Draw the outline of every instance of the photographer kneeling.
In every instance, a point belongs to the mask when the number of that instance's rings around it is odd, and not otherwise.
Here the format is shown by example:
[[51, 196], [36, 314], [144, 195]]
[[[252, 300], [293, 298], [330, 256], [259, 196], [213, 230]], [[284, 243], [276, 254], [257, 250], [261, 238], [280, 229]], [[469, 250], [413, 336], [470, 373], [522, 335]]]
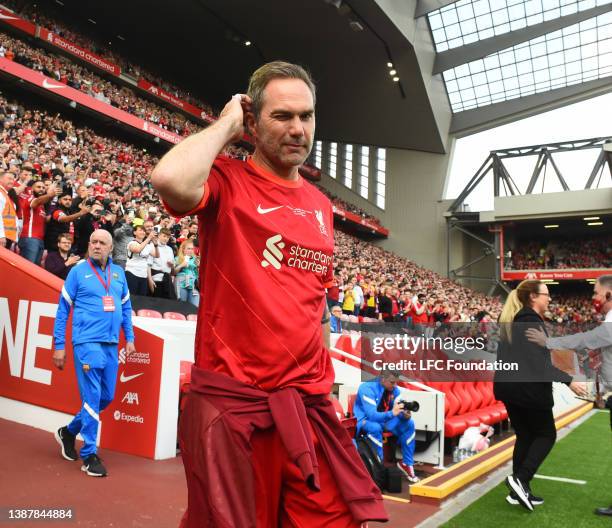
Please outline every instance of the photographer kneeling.
[[357, 420], [357, 437], [361, 434], [366, 435], [376, 447], [380, 459], [383, 460], [383, 432], [388, 431], [397, 437], [401, 445], [402, 455], [402, 461], [397, 463], [397, 466], [407, 478], [409, 482], [414, 483], [420, 480], [414, 473], [415, 426], [409, 410], [405, 410], [406, 403], [398, 399], [400, 391], [397, 386], [399, 375], [395, 371], [384, 370], [379, 378], [371, 381], [364, 382], [360, 385], [354, 407], [354, 414]]

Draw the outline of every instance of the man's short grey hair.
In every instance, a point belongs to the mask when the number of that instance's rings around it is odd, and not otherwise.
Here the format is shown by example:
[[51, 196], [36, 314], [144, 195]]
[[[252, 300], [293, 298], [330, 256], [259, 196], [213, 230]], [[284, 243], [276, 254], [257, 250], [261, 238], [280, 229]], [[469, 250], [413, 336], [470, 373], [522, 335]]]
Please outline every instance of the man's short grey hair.
[[612, 275], [608, 274], [609, 275], [603, 275], [598, 278], [597, 281], [602, 286], [607, 289], [612, 290]]
[[309, 73], [302, 67], [298, 65], [282, 61], [274, 61], [265, 64], [256, 70], [251, 76], [248, 87], [247, 94], [252, 100], [251, 108], [256, 121], [258, 119], [263, 105], [263, 94], [265, 89], [269, 82], [275, 79], [298, 79], [303, 81], [311, 91], [313, 99], [313, 104], [316, 103], [316, 88], [313, 80]]
[[103, 234], [111, 246], [113, 243], [113, 239], [111, 235], [107, 230], [101, 229], [97, 229], [92, 233], [90, 237], [90, 242], [93, 237], [96, 233]]

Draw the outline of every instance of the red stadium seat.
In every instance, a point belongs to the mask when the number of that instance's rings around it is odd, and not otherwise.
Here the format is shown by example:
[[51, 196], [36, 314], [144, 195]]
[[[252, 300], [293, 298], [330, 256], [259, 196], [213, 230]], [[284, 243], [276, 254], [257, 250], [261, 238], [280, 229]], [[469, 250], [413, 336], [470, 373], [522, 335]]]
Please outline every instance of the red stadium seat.
[[151, 318], [162, 319], [163, 317], [161, 313], [157, 311], [148, 309], [139, 309], [137, 313], [138, 316]]
[[197, 314], [188, 314], [187, 316], [187, 320], [190, 321], [197, 321]]
[[182, 314], [177, 312], [166, 312], [163, 314], [163, 318], [165, 319], [178, 320], [183, 321], [187, 320], [185, 316], [185, 315]]

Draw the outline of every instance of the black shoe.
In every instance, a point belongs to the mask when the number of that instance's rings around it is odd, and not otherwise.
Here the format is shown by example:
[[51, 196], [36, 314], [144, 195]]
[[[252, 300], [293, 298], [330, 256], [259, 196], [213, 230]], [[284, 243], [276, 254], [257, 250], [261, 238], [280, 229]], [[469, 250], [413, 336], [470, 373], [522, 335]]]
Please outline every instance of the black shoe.
[[599, 508], [595, 510], [595, 514], [605, 516], [612, 516], [612, 505], [608, 508]]
[[[540, 497], [534, 496], [530, 491], [528, 495], [530, 503], [535, 506], [544, 504], [544, 499]], [[512, 505], [519, 505], [520, 502], [516, 494], [512, 491], [506, 498], [507, 502]]]
[[510, 491], [515, 493], [517, 499], [521, 505], [529, 511], [533, 511], [533, 506], [529, 499], [529, 495], [525, 488], [524, 484], [516, 477], [513, 475], [511, 475], [506, 478], [506, 484]]
[[67, 460], [72, 461], [76, 461], [78, 458], [77, 453], [75, 447], [75, 441], [76, 437], [69, 432], [67, 427], [62, 427], [55, 432], [55, 438], [61, 447], [61, 453], [63, 457]]
[[87, 473], [87, 475], [97, 477], [103, 477], [107, 475], [106, 469], [102, 463], [101, 459], [95, 454], [93, 454], [84, 459], [81, 470]]

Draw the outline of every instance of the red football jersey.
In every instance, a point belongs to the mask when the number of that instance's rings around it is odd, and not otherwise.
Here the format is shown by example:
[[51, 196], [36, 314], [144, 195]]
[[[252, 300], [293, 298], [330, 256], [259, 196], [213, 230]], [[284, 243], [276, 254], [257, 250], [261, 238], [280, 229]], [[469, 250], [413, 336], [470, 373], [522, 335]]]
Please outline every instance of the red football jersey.
[[46, 221], [45, 205], [40, 205], [32, 209], [31, 204], [35, 197], [31, 194], [23, 205], [23, 227], [21, 235], [23, 237], [38, 238], [36, 239], [44, 240]]
[[213, 165], [201, 203], [187, 215], [198, 213], [201, 262], [200, 279], [204, 293], [200, 302], [195, 344], [196, 366], [225, 374], [267, 391], [294, 385], [307, 394], [326, 394], [330, 392], [334, 374], [330, 357], [322, 342], [321, 320], [326, 302], [324, 289], [333, 284], [333, 215], [331, 203], [320, 191], [302, 179], [287, 181], [259, 167], [251, 160], [245, 162], [219, 156]]

